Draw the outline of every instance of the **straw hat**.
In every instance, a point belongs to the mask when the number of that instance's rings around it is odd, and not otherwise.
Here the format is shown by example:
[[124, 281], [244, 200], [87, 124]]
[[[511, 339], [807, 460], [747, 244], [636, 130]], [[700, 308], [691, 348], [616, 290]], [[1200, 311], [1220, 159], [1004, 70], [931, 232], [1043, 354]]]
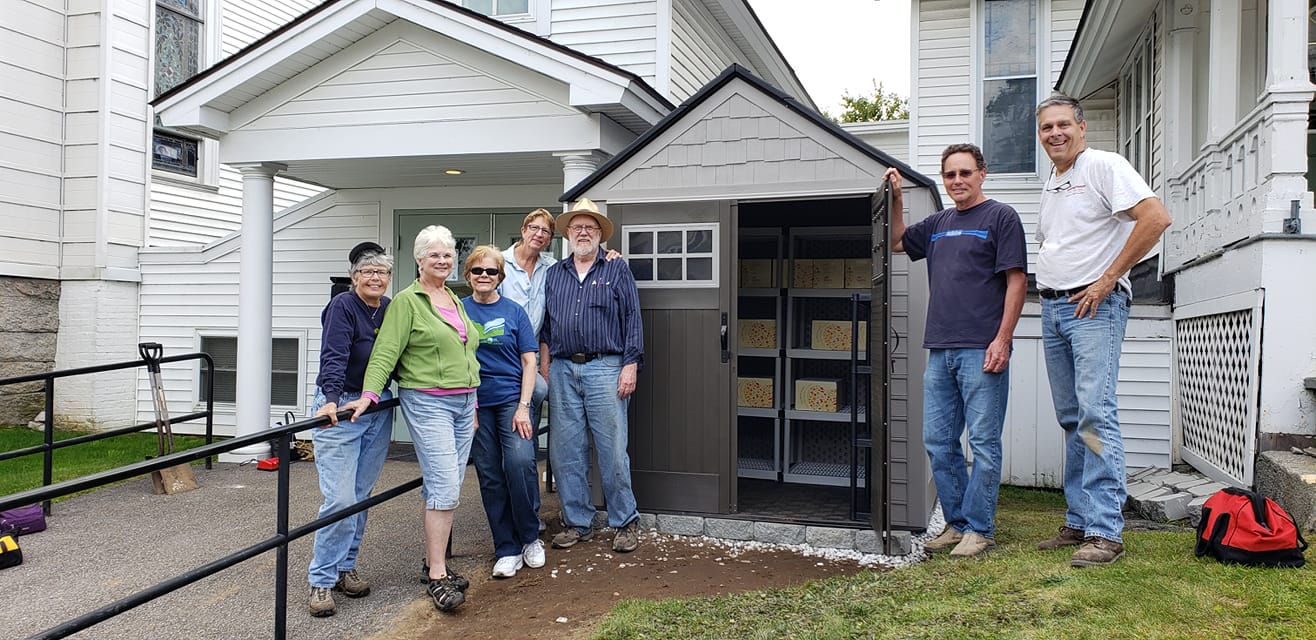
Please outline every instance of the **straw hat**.
[[613, 225], [606, 215], [600, 213], [596, 204], [587, 198], [581, 198], [570, 210], [558, 216], [555, 227], [565, 235], [568, 233], [566, 228], [573, 217], [587, 215], [594, 219], [601, 228], [601, 235], [600, 242], [607, 242], [613, 234]]

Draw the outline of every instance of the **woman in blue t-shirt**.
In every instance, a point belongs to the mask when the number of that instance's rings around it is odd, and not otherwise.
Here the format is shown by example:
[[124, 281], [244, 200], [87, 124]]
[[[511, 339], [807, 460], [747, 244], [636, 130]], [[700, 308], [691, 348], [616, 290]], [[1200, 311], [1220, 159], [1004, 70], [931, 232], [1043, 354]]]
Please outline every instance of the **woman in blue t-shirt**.
[[539, 537], [539, 519], [536, 509], [538, 490], [534, 426], [530, 419], [531, 400], [536, 380], [535, 372], [537, 340], [527, 313], [519, 304], [499, 295], [497, 288], [506, 275], [504, 259], [497, 247], [486, 245], [475, 248], [465, 263], [464, 275], [474, 294], [462, 300], [468, 315], [479, 331], [479, 346], [476, 353], [480, 366], [480, 384], [477, 391], [479, 428], [475, 432], [471, 453], [480, 482], [481, 496], [492, 534], [497, 559], [492, 572], [494, 578], [512, 577], [524, 566], [539, 568], [545, 564], [545, 551]]

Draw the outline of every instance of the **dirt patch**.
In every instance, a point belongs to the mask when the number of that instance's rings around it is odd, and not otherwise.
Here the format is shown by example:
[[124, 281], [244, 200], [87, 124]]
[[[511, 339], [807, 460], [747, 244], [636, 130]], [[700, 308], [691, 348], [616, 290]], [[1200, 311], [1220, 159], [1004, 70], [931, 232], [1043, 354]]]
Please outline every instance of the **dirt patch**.
[[833, 576], [854, 574], [863, 569], [855, 562], [810, 558], [786, 551], [736, 551], [696, 539], [648, 533], [642, 535], [640, 548], [629, 554], [618, 554], [611, 550], [612, 530], [597, 532], [593, 540], [566, 550], [547, 548], [547, 564], [541, 569], [524, 568], [510, 579], [491, 579], [492, 557], [457, 558], [454, 565], [472, 581], [465, 604], [453, 614], [438, 613], [427, 598], [408, 605], [390, 630], [372, 637], [376, 640], [397, 640], [442, 637], [497, 640], [508, 638], [583, 638], [620, 601], [628, 599], [654, 600], [741, 592], [792, 585]]

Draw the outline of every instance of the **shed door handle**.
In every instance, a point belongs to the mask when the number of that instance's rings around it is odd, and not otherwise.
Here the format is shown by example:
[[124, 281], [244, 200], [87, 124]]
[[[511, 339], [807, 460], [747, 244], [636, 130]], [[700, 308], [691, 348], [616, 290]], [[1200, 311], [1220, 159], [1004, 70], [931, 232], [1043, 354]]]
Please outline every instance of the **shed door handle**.
[[721, 352], [721, 363], [728, 363], [730, 358], [728, 346], [729, 329], [728, 312], [721, 312], [720, 338]]

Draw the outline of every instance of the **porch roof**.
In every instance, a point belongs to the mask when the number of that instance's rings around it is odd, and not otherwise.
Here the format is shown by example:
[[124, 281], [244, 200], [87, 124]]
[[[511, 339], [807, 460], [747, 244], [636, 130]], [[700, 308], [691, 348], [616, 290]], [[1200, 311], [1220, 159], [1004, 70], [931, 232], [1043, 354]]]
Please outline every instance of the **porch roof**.
[[634, 134], [645, 130], [674, 107], [667, 99], [635, 74], [445, 0], [329, 0], [152, 100], [163, 125], [217, 139], [234, 128], [228, 116], [236, 109], [396, 21], [407, 21], [569, 85], [569, 104], [583, 112], [603, 114]]
[[1130, 51], [1148, 24], [1157, 4], [1157, 0], [1088, 0], [1062, 70], [1054, 89], [1080, 100], [1116, 80]]

